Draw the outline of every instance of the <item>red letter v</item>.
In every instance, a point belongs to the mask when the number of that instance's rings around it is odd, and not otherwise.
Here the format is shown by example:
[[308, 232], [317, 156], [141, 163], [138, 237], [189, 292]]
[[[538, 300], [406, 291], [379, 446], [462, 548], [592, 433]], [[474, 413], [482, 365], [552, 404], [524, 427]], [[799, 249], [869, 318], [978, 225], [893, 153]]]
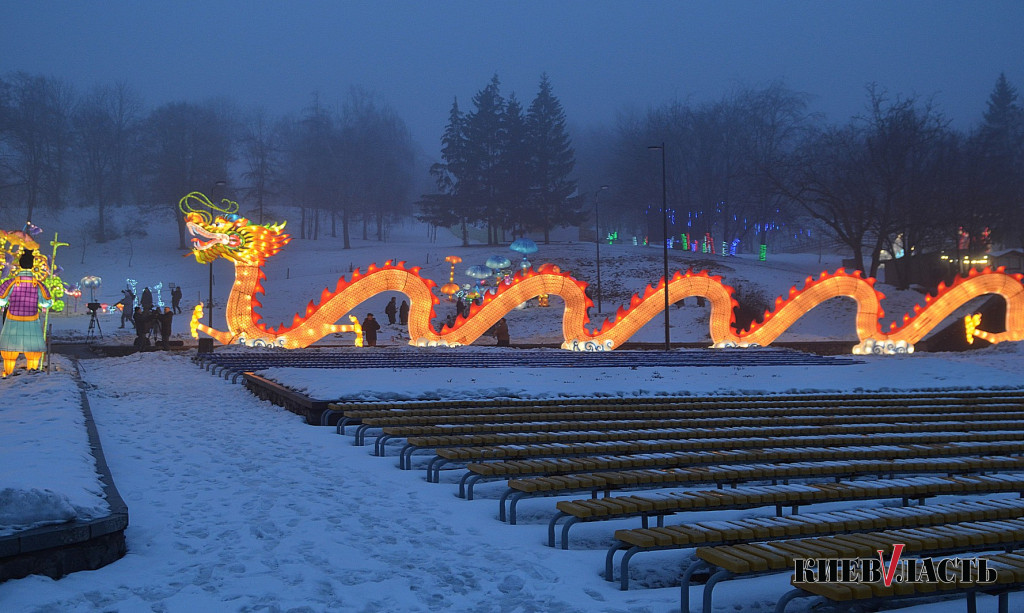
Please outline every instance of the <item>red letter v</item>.
[[[900, 557], [905, 544], [894, 544], [894, 551], [889, 566], [885, 570], [883, 580], [884, 587], [891, 587], [893, 582]], [[885, 564], [883, 556], [883, 550], [877, 550], [881, 564], [885, 567]]]

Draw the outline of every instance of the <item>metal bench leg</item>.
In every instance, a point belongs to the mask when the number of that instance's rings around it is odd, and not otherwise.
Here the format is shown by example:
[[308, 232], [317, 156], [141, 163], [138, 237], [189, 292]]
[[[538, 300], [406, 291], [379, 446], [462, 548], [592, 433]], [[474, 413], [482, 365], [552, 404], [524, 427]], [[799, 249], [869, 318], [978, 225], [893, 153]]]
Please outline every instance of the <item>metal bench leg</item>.
[[354, 434], [354, 446], [361, 446], [365, 445], [365, 433], [370, 427], [364, 424], [361, 424], [356, 427]]
[[689, 590], [692, 578], [695, 573], [704, 569], [710, 569], [710, 565], [704, 560], [699, 559], [689, 565], [681, 578], [681, 595], [680, 599], [681, 605], [681, 613], [689, 613]]
[[400, 469], [407, 470], [411, 470], [411, 458], [417, 447], [406, 443], [400, 451], [399, 464]]
[[508, 487], [503, 493], [499, 499], [499, 520], [503, 522], [506, 521], [507, 517], [505, 507], [505, 503], [508, 499], [508, 498], [514, 494], [514, 490]]
[[610, 582], [614, 581], [614, 556], [617, 552], [625, 549], [629, 547], [629, 545], [620, 542], [610, 547], [606, 553], [605, 564], [605, 577], [606, 581]]
[[570, 517], [562, 527], [562, 536], [561, 547], [564, 551], [569, 549], [568, 540], [569, 528], [570, 530], [571, 526], [580, 521], [578, 517]]
[[716, 584], [732, 576], [731, 572], [724, 570], [719, 570], [719, 571], [711, 575], [704, 587], [703, 596], [703, 613], [712, 613], [712, 606], [713, 590]]
[[[435, 456], [428, 465], [428, 481], [431, 481], [435, 483], [439, 483], [440, 468], [449, 462], [449, 460], [439, 456]], [[461, 482], [460, 487], [461, 489]]]
[[514, 526], [517, 522], [517, 506], [519, 501], [524, 498], [529, 496], [530, 494], [526, 492], [519, 492], [510, 496], [509, 507], [509, 524]]
[[461, 498], [465, 498], [466, 484], [467, 481], [474, 476], [475, 473], [470, 472], [466, 472], [460, 479], [459, 483], [459, 487], [458, 496]]
[[474, 500], [474, 494], [475, 484], [483, 480], [484, 480], [484, 475], [474, 474], [471, 478], [467, 479], [466, 484], [466, 488], [465, 495], [468, 500]]
[[634, 546], [627, 550], [620, 562], [620, 590], [625, 591], [629, 590], [629, 562], [634, 555], [640, 551], [639, 547]]
[[553, 548], [555, 545], [555, 527], [558, 520], [568, 515], [563, 512], [559, 511], [552, 518], [549, 522], [548, 527], [548, 546]]
[[390, 435], [382, 434], [375, 439], [374, 450], [374, 455], [380, 457], [385, 457], [385, 447], [386, 443], [391, 437]]

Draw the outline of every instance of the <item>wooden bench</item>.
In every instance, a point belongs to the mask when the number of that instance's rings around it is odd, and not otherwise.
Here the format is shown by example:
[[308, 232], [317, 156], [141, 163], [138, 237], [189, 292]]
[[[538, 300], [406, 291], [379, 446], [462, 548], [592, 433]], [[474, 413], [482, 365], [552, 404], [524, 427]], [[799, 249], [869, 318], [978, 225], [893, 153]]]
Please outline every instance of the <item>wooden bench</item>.
[[[1015, 552], [984, 556], [989, 567], [996, 571], [996, 580], [992, 583], [982, 583], [975, 579], [948, 584], [893, 584], [890, 588], [881, 583], [860, 583], [834, 582], [817, 584], [793, 583], [796, 589], [784, 595], [777, 604], [776, 613], [784, 613], [789, 602], [796, 598], [817, 596], [820, 603], [831, 609], [847, 611], [856, 606], [865, 606], [871, 608], [899, 599], [933, 597], [938, 594], [951, 595], [967, 595], [967, 613], [977, 613], [976, 595], [980, 592], [998, 596], [998, 613], [1009, 613], [1008, 596], [1010, 592], [1024, 589], [1024, 556]], [[815, 603], [810, 606], [817, 610], [823, 610]]]
[[614, 536], [619, 542], [607, 549], [605, 564], [605, 579], [614, 582], [614, 558], [620, 552], [624, 552], [620, 562], [620, 589], [627, 590], [629, 586], [629, 563], [635, 555], [643, 552], [686, 549], [754, 542], [775, 539], [820, 536], [831, 534], [861, 532], [952, 523], [1024, 518], [1024, 500], [1019, 499], [966, 500], [945, 504], [908, 507], [883, 507], [779, 517], [767, 517], [722, 521], [709, 521], [657, 528], [617, 530]]
[[703, 610], [707, 613], [712, 611], [713, 590], [718, 583], [736, 576], [791, 571], [797, 559], [840, 558], [862, 559], [878, 557], [878, 549], [891, 554], [894, 543], [904, 543], [903, 556], [930, 556], [998, 550], [1012, 551], [1024, 545], [1024, 519], [968, 522], [854, 534], [843, 534], [823, 537], [698, 548], [695, 552], [700, 561], [691, 565], [684, 574], [681, 589], [681, 611], [689, 611], [689, 588], [692, 575], [706, 568], [713, 572], [704, 587]]
[[576, 416], [569, 414], [537, 415], [533, 420], [524, 415], [502, 415], [489, 419], [407, 425], [387, 425], [388, 419], [371, 419], [357, 426], [355, 445], [363, 445], [365, 432], [372, 427], [381, 429], [375, 444], [374, 455], [383, 455], [383, 447], [390, 439], [474, 434], [556, 432], [618, 430], [663, 430], [680, 429], [692, 431], [691, 437], [707, 437], [721, 431], [731, 436], [752, 436], [762, 433], [767, 436], [798, 435], [802, 433], [843, 434], [906, 431], [911, 424], [916, 432], [963, 430], [969, 424], [976, 430], [1024, 430], [1024, 412], [1002, 413], [957, 413], [955, 418], [947, 415], [895, 414], [876, 414], [846, 417], [824, 413], [788, 418], [743, 418], [739, 419], [706, 417], [672, 418], [661, 416], [619, 414], [612, 418], [596, 417], [589, 413]]
[[[831, 409], [769, 409], [750, 411], [759, 415], [723, 416], [724, 411], [679, 410], [667, 408], [660, 410], [625, 410], [609, 411], [591, 410], [572, 412], [563, 411], [510, 413], [483, 413], [460, 415], [386, 415], [363, 417], [354, 430], [355, 445], [364, 446], [367, 431], [392, 427], [391, 437], [457, 433], [451, 427], [460, 426], [464, 432], [503, 431], [511, 424], [558, 423], [566, 422], [603, 423], [645, 421], [649, 423], [663, 423], [665, 427], [691, 426], [696, 419], [705, 428], [746, 427], [821, 425], [938, 422], [955, 421], [994, 422], [1024, 417], [1024, 408], [1007, 406], [995, 408], [1003, 410], [952, 411], [897, 412], [881, 409], [853, 414], [835, 415]], [[341, 434], [348, 423], [338, 422], [338, 430]], [[489, 431], [484, 428], [489, 425], [501, 426]], [[728, 412], [746, 412], [739, 408]], [[960, 407], [937, 407], [941, 409], [952, 409]]]
[[[589, 407], [568, 411], [563, 407], [551, 407], [545, 411], [530, 406], [528, 411], [512, 412], [505, 410], [452, 413], [448, 412], [360, 411], [354, 434], [357, 447], [364, 444], [368, 430], [387, 427], [408, 429], [404, 433], [392, 432], [392, 436], [426, 435], [438, 433], [429, 426], [462, 426], [469, 431], [481, 430], [468, 428], [473, 425], [484, 426], [488, 424], [520, 424], [550, 422], [608, 422], [634, 420], [671, 423], [682, 426], [692, 425], [692, 420], [698, 420], [703, 428], [726, 427], [789, 425], [908, 423], [947, 421], [1000, 421], [1024, 416], [1024, 407], [1013, 404], [965, 407], [954, 405], [903, 407], [868, 406], [836, 416], [834, 407], [743, 409], [694, 409], [669, 406], [605, 410]], [[337, 427], [338, 433], [344, 433], [344, 428], [351, 424], [347, 414]]]
[[791, 480], [831, 478], [837, 481], [861, 477], [888, 477], [934, 473], [953, 475], [1024, 470], [1024, 456], [999, 456], [993, 457], [948, 458], [892, 461], [864, 460], [801, 462], [782, 464], [719, 465], [700, 467], [661, 469], [642, 469], [571, 475], [561, 475], [510, 480], [506, 492], [499, 498], [499, 520], [506, 521], [505, 503], [508, 502], [508, 520], [510, 524], [516, 524], [516, 506], [525, 498], [540, 496], [561, 496], [588, 490], [595, 499], [599, 493], [607, 494], [622, 489], [643, 489], [715, 484], [720, 489], [725, 485], [756, 481], [787, 482]]
[[396, 410], [411, 410], [429, 408], [476, 408], [491, 406], [551, 406], [657, 404], [669, 404], [678, 403], [721, 406], [741, 406], [751, 403], [790, 403], [794, 406], [816, 403], [843, 403], [844, 407], [883, 401], [906, 405], [926, 402], [949, 403], [977, 402], [983, 400], [1024, 401], [1024, 389], [993, 390], [989, 389], [971, 389], [965, 390], [921, 391], [917, 392], [818, 392], [794, 394], [774, 393], [752, 395], [742, 394], [663, 396], [597, 396], [542, 398], [505, 398], [456, 400], [448, 399], [426, 400], [352, 402], [331, 402], [332, 410], [343, 411], [386, 408]]
[[697, 490], [594, 499], [561, 501], [556, 504], [557, 512], [548, 523], [548, 545], [555, 547], [555, 532], [559, 521], [563, 519], [561, 547], [568, 550], [568, 532], [575, 523], [641, 517], [642, 528], [648, 528], [649, 518], [654, 517], [662, 528], [664, 517], [675, 513], [727, 509], [745, 509], [776, 506], [776, 516], [781, 516], [784, 507], [791, 507], [794, 515], [804, 505], [852, 500], [902, 499], [905, 505], [911, 500], [921, 500], [938, 495], [962, 495], [1024, 492], [1024, 476], [999, 474], [956, 477], [916, 477], [837, 483], [819, 483], [740, 487], [726, 490]]
[[[633, 453], [664, 451], [728, 450], [733, 449], [760, 449], [772, 447], [785, 447], [858, 446], [866, 443], [895, 445], [916, 444], [935, 444], [953, 442], [1024, 441], [1024, 431], [971, 432], [968, 423], [962, 431], [925, 432], [902, 432], [862, 434], [818, 434], [807, 436], [759, 436], [746, 438], [722, 436], [703, 438], [691, 438], [692, 429], [638, 430], [616, 430], [597, 432], [554, 432], [458, 435], [429, 437], [409, 437], [399, 455], [399, 468], [411, 470], [411, 456], [419, 449], [438, 449], [446, 447], [519, 446], [548, 444], [550, 452], [562, 446], [578, 443], [609, 443], [606, 447], [595, 446], [590, 449], [603, 449], [605, 453], [621, 453], [620, 449], [631, 449]], [[661, 445], [652, 444], [660, 441]]]
[[[1024, 449], [1019, 442], [994, 442], [915, 445], [872, 445], [841, 447], [804, 447], [796, 448], [776, 447], [714, 451], [659, 451], [658, 442], [614, 444], [616, 454], [608, 454], [610, 445], [585, 443], [559, 446], [441, 448], [428, 466], [427, 482], [439, 482], [440, 469], [449, 462], [464, 464], [467, 471], [459, 481], [459, 497], [466, 497], [470, 486], [476, 481], [626, 469], [687, 467], [719, 464], [724, 465], [762, 461], [776, 463], [828, 460], [885, 460], [982, 455], [994, 456], [1024, 453]], [[505, 453], [512, 457], [503, 459]]]
[[959, 392], [827, 394], [788, 395], [784, 394], [749, 396], [737, 395], [717, 396], [637, 397], [594, 397], [539, 399], [449, 400], [359, 403], [328, 403], [329, 413], [342, 415], [340, 426], [359, 422], [362, 418], [407, 415], [475, 415], [500, 412], [509, 413], [551, 410], [592, 410], [599, 407], [611, 407], [656, 410], [660, 408], [677, 409], [683, 408], [700, 411], [737, 409], [752, 414], [771, 415], [773, 411], [803, 407], [815, 409], [828, 408], [835, 411], [838, 402], [844, 413], [878, 409], [880, 404], [888, 408], [930, 405], [932, 409], [944, 406], [1002, 405], [1011, 410], [1024, 404], [1024, 390], [972, 390]]

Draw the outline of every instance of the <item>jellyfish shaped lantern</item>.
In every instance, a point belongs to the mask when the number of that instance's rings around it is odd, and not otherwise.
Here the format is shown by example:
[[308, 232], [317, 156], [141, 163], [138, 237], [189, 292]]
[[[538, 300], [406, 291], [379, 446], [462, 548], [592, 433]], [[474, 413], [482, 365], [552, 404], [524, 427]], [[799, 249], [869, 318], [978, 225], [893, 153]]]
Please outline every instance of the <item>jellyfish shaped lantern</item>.
[[445, 260], [451, 264], [449, 282], [440, 288], [440, 291], [447, 296], [449, 301], [451, 301], [454, 295], [460, 291], [458, 284], [454, 283], [455, 265], [461, 262], [462, 258], [458, 256], [451, 255], [446, 257]]
[[515, 240], [510, 244], [510, 249], [518, 253], [522, 254], [522, 259], [519, 265], [524, 272], [530, 268], [532, 264], [528, 261], [527, 256], [538, 251], [538, 247], [534, 241], [528, 238], [523, 237]]

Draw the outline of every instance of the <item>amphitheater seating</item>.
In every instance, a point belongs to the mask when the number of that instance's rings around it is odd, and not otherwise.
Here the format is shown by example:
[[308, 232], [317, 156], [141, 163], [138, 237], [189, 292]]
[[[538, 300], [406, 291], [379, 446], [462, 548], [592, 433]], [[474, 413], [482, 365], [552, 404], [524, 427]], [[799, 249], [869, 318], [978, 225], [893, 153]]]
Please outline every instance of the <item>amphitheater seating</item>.
[[938, 495], [965, 495], [1009, 492], [1024, 493], [1024, 476], [1004, 474], [953, 477], [916, 477], [833, 483], [814, 483], [762, 486], [748, 486], [725, 490], [697, 490], [583, 500], [561, 501], [556, 504], [557, 512], [548, 523], [548, 544], [554, 548], [556, 526], [563, 518], [561, 546], [567, 550], [569, 529], [577, 523], [636, 517], [641, 517], [642, 527], [647, 528], [649, 519], [655, 517], [661, 527], [665, 516], [683, 512], [754, 508], [776, 506], [776, 515], [781, 516], [784, 507], [791, 507], [795, 513], [800, 506], [848, 500], [866, 500], [901, 499], [906, 503], [910, 500], [921, 500]]
[[[1024, 463], [1024, 390], [972, 390], [913, 394], [802, 394], [706, 397], [515, 399], [332, 404], [341, 434], [353, 426], [356, 445], [376, 433], [375, 452], [381, 456], [395, 439], [403, 439], [398, 466], [411, 469], [413, 454], [428, 449], [434, 453], [427, 464], [427, 480], [439, 483], [442, 467], [460, 467], [459, 494], [472, 500], [474, 486], [483, 480], [508, 479], [498, 516], [516, 524], [516, 504], [523, 498], [588, 492], [592, 498], [560, 501], [548, 525], [548, 544], [554, 546], [561, 521], [561, 548], [568, 548], [570, 528], [577, 523], [640, 517], [641, 528], [614, 532], [618, 542], [606, 552], [605, 577], [614, 581], [615, 556], [621, 551], [619, 582], [628, 588], [630, 559], [640, 552], [697, 548], [702, 560], [688, 569], [685, 584], [703, 567], [719, 569], [705, 591], [708, 607], [715, 583], [729, 576], [788, 568], [793, 556], [815, 552], [857, 557], [884, 537], [917, 538], [914, 552], [969, 551], [971, 547], [1015, 548], [1024, 538], [1024, 501], [1013, 499], [984, 500], [981, 495], [1024, 492]], [[665, 518], [676, 513], [773, 507], [777, 516], [665, 526]], [[856, 599], [868, 602], [879, 595], [848, 586], [829, 591], [814, 586], [789, 593], [780, 606], [797, 597], [815, 597], [842, 604]], [[898, 499], [905, 505], [796, 515], [800, 508], [811, 504]], [[920, 504], [934, 496], [965, 497], [959, 501], [935, 505]], [[611, 495], [626, 488], [659, 488], [645, 494]], [[985, 586], [959, 586], [970, 598]], [[713, 483], [717, 489], [670, 490]], [[683, 585], [684, 611], [689, 590]], [[1002, 564], [1012, 568], [1013, 557]]]
[[522, 499], [533, 496], [560, 496], [588, 490], [593, 498], [603, 492], [606, 496], [612, 491], [624, 489], [680, 487], [690, 485], [717, 484], [720, 490], [723, 485], [760, 481], [770, 481], [774, 484], [791, 480], [832, 478], [837, 480], [865, 477], [943, 473], [949, 475], [1024, 470], [1024, 456], [1002, 456], [1002, 457], [934, 459], [886, 461], [864, 460], [799, 462], [780, 464], [722, 465], [702, 467], [662, 469], [646, 469], [538, 477], [510, 480], [508, 489], [499, 501], [499, 519], [506, 521], [505, 502], [509, 505], [508, 522], [515, 525], [516, 504]]
[[[984, 556], [990, 568], [996, 570], [996, 580], [990, 584], [981, 583], [973, 579], [942, 585], [928, 584], [897, 584], [887, 587], [880, 583], [871, 584], [838, 582], [816, 584], [794, 583], [797, 588], [782, 597], [776, 607], [777, 613], [784, 613], [789, 602], [796, 598], [818, 596], [820, 603], [824, 603], [834, 610], [848, 611], [857, 606], [873, 609], [878, 605], [891, 604], [893, 600], [928, 597], [933, 597], [938, 594], [951, 595], [966, 594], [968, 599], [968, 613], [977, 612], [976, 593], [990, 593], [998, 596], [998, 613], [1009, 613], [1008, 593], [1024, 589], [1024, 554], [1009, 553]], [[825, 607], [812, 603], [813, 610], [822, 611]]]
[[695, 564], [688, 568], [681, 589], [681, 611], [689, 611], [689, 579], [696, 570], [705, 566], [713, 572], [704, 587], [704, 610], [711, 612], [714, 587], [720, 582], [737, 576], [774, 572], [792, 571], [795, 560], [815, 558], [873, 558], [879, 549], [891, 554], [894, 543], [904, 543], [903, 556], [933, 556], [999, 550], [1011, 551], [1024, 545], [1024, 518], [998, 521], [981, 521], [946, 524], [938, 526], [895, 529], [864, 533], [835, 535], [812, 538], [698, 548], [695, 554], [704, 564]]
[[606, 555], [605, 576], [607, 581], [614, 581], [614, 557], [620, 552], [624, 552], [620, 562], [620, 588], [626, 590], [629, 585], [629, 563], [636, 554], [643, 552], [688, 549], [780, 539], [936, 525], [940, 524], [1024, 518], [1024, 499], [961, 500], [946, 504], [905, 507], [882, 507], [778, 517], [753, 518], [727, 521], [709, 521], [657, 528], [617, 530], [614, 537], [619, 541], [609, 549]]

